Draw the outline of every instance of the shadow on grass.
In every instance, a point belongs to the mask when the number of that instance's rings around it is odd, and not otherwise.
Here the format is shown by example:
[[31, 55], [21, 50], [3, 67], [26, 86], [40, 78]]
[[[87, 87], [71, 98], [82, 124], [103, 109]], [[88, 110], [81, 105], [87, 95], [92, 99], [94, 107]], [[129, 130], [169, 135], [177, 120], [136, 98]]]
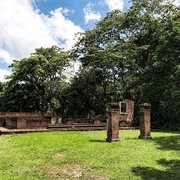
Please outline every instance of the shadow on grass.
[[180, 180], [180, 160], [170, 160], [170, 161], [163, 159], [161, 159], [157, 162], [166, 168], [166, 170], [161, 170], [150, 167], [140, 167], [140, 166], [132, 168], [132, 171], [136, 176], [140, 176], [142, 180], [152, 180], [150, 179], [157, 180], [161, 180], [159, 179], [168, 180]]
[[163, 150], [175, 150], [179, 151], [180, 149], [180, 135], [178, 135], [174, 136], [160, 137], [158, 137], [154, 139], [155, 143], [159, 146], [158, 149]]
[[[150, 167], [140, 167], [140, 166], [132, 168], [132, 172], [136, 175], [141, 177], [142, 180], [152, 180], [150, 179], [157, 180], [161, 180], [159, 179], [168, 180], [180, 180], [180, 160], [169, 160], [161, 159], [156, 162], [166, 168], [164, 169], [166, 170], [161, 170]], [[163, 151], [173, 150], [174, 151], [179, 151], [180, 149], [180, 134], [178, 135], [168, 136], [156, 137], [152, 139], [158, 146], [157, 148]]]
[[180, 134], [180, 131], [176, 131], [166, 130], [156, 129], [152, 129], [151, 132], [154, 132], [159, 133], [157, 132], [161, 133], [165, 133], [176, 134]]
[[146, 140], [150, 141], [154, 141], [154, 143], [158, 145], [158, 149], [163, 150], [175, 150], [179, 151], [180, 149], [180, 133], [179, 135], [167, 136], [156, 137], [152, 137], [152, 139], [138, 139], [138, 137], [130, 138], [124, 138], [127, 140], [139, 140], [143, 141]]

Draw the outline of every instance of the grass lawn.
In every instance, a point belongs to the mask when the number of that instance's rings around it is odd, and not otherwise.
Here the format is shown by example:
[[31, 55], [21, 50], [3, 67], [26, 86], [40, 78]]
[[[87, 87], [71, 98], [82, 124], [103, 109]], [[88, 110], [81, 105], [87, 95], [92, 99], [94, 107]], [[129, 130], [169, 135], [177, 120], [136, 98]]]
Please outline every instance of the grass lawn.
[[180, 180], [180, 132], [175, 132], [155, 131], [151, 133], [153, 140], [143, 140], [138, 138], [140, 132], [137, 130], [120, 130], [120, 142], [108, 143], [105, 140], [107, 136], [105, 131], [65, 132], [54, 132], [32, 133], [23, 134], [5, 135], [0, 135], [0, 180], [29, 180], [80, 179], [101, 180], [105, 179], [124, 180], [152, 180]]

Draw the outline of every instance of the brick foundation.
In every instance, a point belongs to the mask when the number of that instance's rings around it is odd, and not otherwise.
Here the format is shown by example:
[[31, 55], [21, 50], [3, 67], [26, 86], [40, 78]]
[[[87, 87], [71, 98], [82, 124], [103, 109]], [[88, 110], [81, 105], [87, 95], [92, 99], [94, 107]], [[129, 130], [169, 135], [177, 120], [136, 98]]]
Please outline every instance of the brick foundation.
[[5, 112], [0, 112], [0, 119], [4, 121], [5, 121], [5, 126], [11, 129], [40, 129], [47, 128], [49, 123], [50, 124], [53, 123], [57, 119], [53, 114], [47, 113], [27, 113], [11, 112], [3, 113]]

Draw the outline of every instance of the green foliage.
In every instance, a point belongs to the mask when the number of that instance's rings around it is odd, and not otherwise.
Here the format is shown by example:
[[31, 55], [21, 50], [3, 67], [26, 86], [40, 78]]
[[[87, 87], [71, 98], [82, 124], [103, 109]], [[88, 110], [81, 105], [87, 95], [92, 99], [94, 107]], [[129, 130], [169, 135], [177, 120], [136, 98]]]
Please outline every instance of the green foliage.
[[[139, 111], [138, 105], [145, 102], [150, 103], [152, 108], [152, 123], [153, 127], [169, 128], [179, 128], [180, 110], [180, 52], [179, 48], [180, 42], [180, 16], [179, 7], [173, 5], [170, 0], [132, 0], [132, 6], [128, 11], [124, 12], [117, 10], [110, 12], [96, 24], [95, 28], [79, 34], [79, 40], [71, 52], [71, 55], [56, 46], [49, 48], [38, 48], [29, 58], [25, 58], [20, 61], [15, 60], [11, 66], [13, 72], [10, 77], [10, 81], [1, 87], [0, 102], [0, 111], [31, 111], [54, 112], [64, 115], [82, 115], [90, 110], [94, 110], [96, 114], [105, 113], [105, 104], [109, 102], [118, 101], [127, 98], [131, 99], [135, 101], [135, 114]], [[69, 59], [77, 59], [80, 63], [80, 67], [79, 71], [73, 79], [67, 84], [64, 80], [64, 71], [69, 64]]]
[[[161, 122], [163, 120], [164, 122], [159, 124], [162, 128], [163, 124], [167, 128], [176, 128], [180, 127], [179, 121], [180, 115], [179, 106], [180, 108], [180, 90], [179, 69], [179, 65], [180, 61], [179, 57], [180, 51], [179, 47], [180, 43], [180, 38], [179, 34], [180, 30], [180, 26], [179, 11], [177, 7], [169, 6], [160, 10], [167, 12], [164, 16], [159, 18], [158, 21], [156, 33], [158, 37], [158, 40], [152, 55], [152, 59], [146, 67], [143, 73], [144, 81], [143, 89], [144, 93], [143, 92], [143, 97], [153, 105], [154, 111], [153, 115], [157, 122]], [[151, 87], [151, 91], [149, 90]]]
[[[98, 80], [99, 76], [103, 85], [104, 83], [106, 88], [103, 96], [104, 102], [113, 101], [118, 101], [124, 98], [130, 98], [135, 101], [136, 104], [147, 102], [152, 104], [152, 114], [153, 126], [166, 126], [166, 124], [175, 125], [173, 126], [179, 128], [179, 120], [180, 116], [179, 111], [180, 94], [179, 73], [179, 47], [180, 43], [179, 34], [180, 30], [179, 17], [179, 8], [173, 5], [170, 1], [148, 0], [140, 0], [142, 1], [132, 0], [132, 6], [127, 12], [121, 12], [116, 10], [107, 14], [107, 16], [97, 23], [96, 27], [92, 30], [88, 30], [81, 34], [81, 37], [74, 49], [74, 53], [79, 59], [82, 64], [82, 68], [88, 69], [90, 71], [88, 72], [97, 71], [102, 75], [95, 74], [94, 78]], [[100, 88], [101, 84], [96, 84]]]
[[3, 84], [4, 83], [0, 82], [0, 92], [3, 92]]
[[153, 179], [157, 180], [161, 179], [172, 180], [178, 180], [180, 176], [180, 162], [179, 158], [180, 154], [180, 143], [179, 145], [180, 136], [179, 132], [166, 132], [162, 131], [152, 132], [153, 140], [142, 140], [138, 139], [139, 131], [134, 130], [122, 130], [120, 133], [120, 141], [115, 143], [107, 143], [105, 140], [107, 135], [105, 131], [71, 132], [57, 132], [35, 133], [20, 134], [14, 135], [0, 136], [0, 155], [1, 159], [0, 168], [0, 179], [6, 180], [25, 179], [45, 180], [56, 179], [103, 179], [107, 180], [112, 179], [134, 180], [147, 179]]
[[65, 84], [65, 80], [64, 69], [69, 65], [68, 54], [58, 47], [53, 45], [51, 48], [42, 48], [36, 49], [35, 53], [34, 53], [29, 57], [23, 59], [19, 61], [18, 60], [14, 60], [10, 67], [12, 68], [12, 74], [8, 78], [9, 80], [6, 85], [5, 88], [4, 96], [2, 96], [1, 111], [15, 111], [20, 112], [18, 111], [33, 112], [56, 112], [61, 107], [60, 102], [60, 95]]
[[96, 114], [104, 114], [105, 112], [105, 106], [106, 102], [104, 98], [105, 88], [104, 82], [101, 81], [101, 72], [99, 72], [92, 70], [82, 69], [72, 80], [70, 84], [66, 90], [64, 92], [64, 98], [65, 96], [64, 103], [64, 115], [82, 115], [86, 114], [89, 110], [94, 110]]

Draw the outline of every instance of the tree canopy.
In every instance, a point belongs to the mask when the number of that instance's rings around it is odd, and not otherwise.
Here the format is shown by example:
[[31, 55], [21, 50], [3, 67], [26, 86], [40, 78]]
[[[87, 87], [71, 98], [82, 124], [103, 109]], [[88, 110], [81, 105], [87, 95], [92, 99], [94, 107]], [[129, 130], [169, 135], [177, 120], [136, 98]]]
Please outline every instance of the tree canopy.
[[[105, 104], [114, 101], [119, 101], [125, 98], [129, 98], [135, 101], [136, 111], [140, 103], [146, 102], [152, 104], [152, 125], [155, 127], [176, 128], [180, 126], [180, 48], [180, 14], [179, 7], [175, 6], [170, 0], [132, 0], [132, 5], [130, 9], [125, 12], [117, 10], [108, 13], [104, 18], [100, 20], [92, 30], [88, 30], [78, 35], [79, 39], [70, 54], [55, 46], [48, 48], [39, 48], [29, 57], [19, 61], [14, 60], [11, 66], [12, 72], [7, 83], [0, 85], [1, 91], [0, 97], [1, 99], [0, 110], [9, 111], [31, 111], [54, 112], [64, 115], [72, 115], [83, 114], [89, 110], [94, 110], [96, 114], [105, 113]], [[69, 82], [65, 81], [64, 71], [70, 64], [70, 59], [75, 59], [80, 62], [80, 67], [78, 72]]]
[[65, 85], [65, 79], [64, 70], [69, 64], [68, 54], [58, 47], [53, 45], [51, 48], [42, 48], [36, 49], [35, 53], [32, 53], [30, 57], [20, 60], [14, 60], [10, 67], [12, 68], [12, 74], [6, 78], [10, 80], [8, 81], [5, 87], [5, 92], [2, 98], [1, 109], [4, 111], [13, 111], [40, 112], [38, 111], [45, 112], [53, 112], [61, 106], [58, 100], [59, 96], [60, 96], [61, 92]]
[[[90, 71], [97, 71], [101, 72], [101, 82], [106, 84], [106, 92], [104, 97], [106, 102], [110, 101], [119, 100], [122, 98], [131, 98], [138, 104], [144, 102], [152, 103], [152, 116], [154, 125], [177, 125], [179, 122], [180, 115], [179, 111], [180, 103], [180, 92], [179, 67], [180, 63], [179, 58], [180, 37], [179, 34], [180, 30], [179, 7], [173, 5], [170, 1], [144, 0], [139, 1], [134, 0], [131, 8], [126, 12], [121, 12], [118, 10], [108, 13], [106, 17], [99, 21], [94, 29], [81, 33], [81, 37], [74, 50], [75, 55], [77, 56], [82, 64], [82, 68], [90, 69]], [[100, 77], [98, 74], [96, 78]]]

